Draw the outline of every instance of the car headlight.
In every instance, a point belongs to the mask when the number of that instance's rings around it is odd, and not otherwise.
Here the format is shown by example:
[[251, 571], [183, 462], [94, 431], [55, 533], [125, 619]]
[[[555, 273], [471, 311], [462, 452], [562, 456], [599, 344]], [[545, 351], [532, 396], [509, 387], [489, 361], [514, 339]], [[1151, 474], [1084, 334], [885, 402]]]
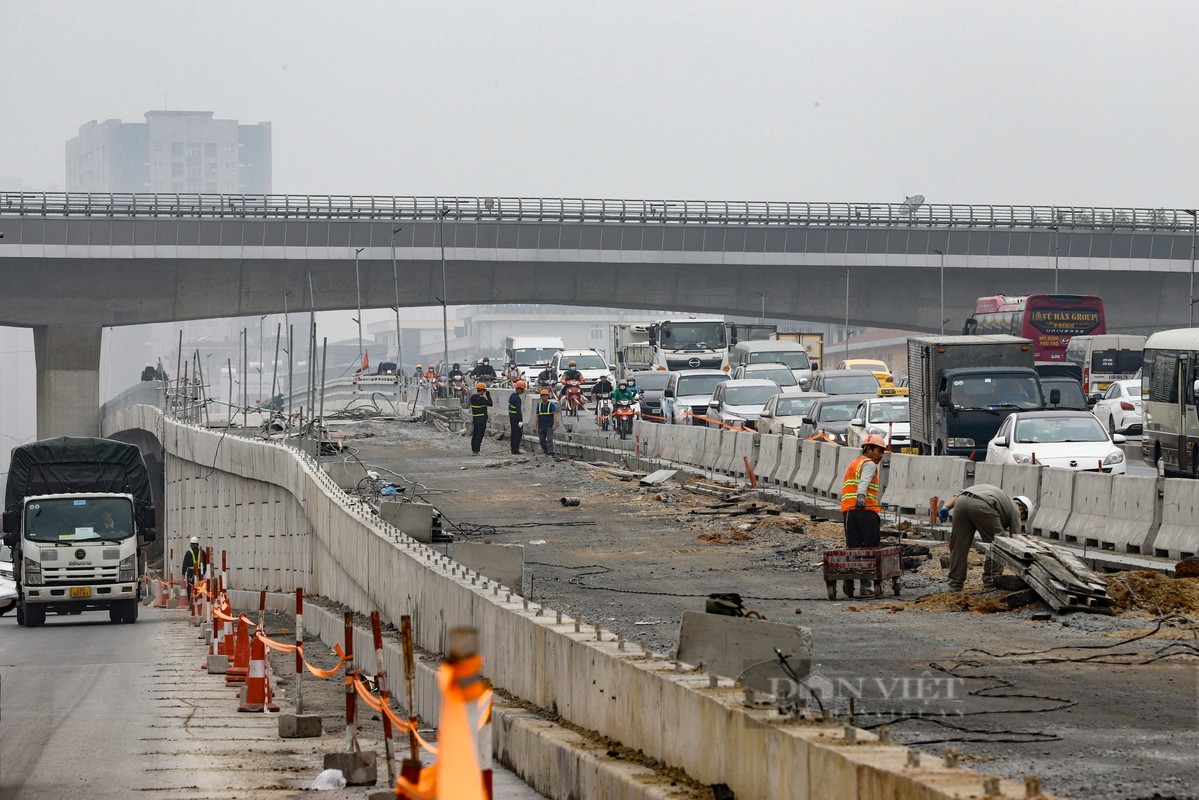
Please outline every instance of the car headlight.
[[24, 583], [27, 585], [42, 585], [43, 579], [41, 564], [30, 559], [23, 559], [24, 567]]
[[975, 440], [971, 438], [948, 438], [948, 447], [975, 447]]
[[136, 552], [121, 560], [119, 564], [119, 571], [118, 582], [131, 582], [135, 580], [136, 558]]
[[1120, 449], [1108, 455], [1102, 463], [1107, 466], [1123, 463], [1125, 459], [1124, 453]]
[[1018, 453], [1012, 453], [1013, 461], [1018, 464], [1032, 464], [1032, 456]]

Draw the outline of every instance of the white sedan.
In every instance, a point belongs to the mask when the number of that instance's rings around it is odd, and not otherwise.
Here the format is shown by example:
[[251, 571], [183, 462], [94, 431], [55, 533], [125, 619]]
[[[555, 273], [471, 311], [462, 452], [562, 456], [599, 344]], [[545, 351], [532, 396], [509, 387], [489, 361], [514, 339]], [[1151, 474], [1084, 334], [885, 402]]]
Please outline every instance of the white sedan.
[[1120, 433], [1137, 435], [1141, 433], [1143, 424], [1142, 409], [1141, 380], [1129, 380], [1114, 381], [1091, 410], [1097, 419], [1112, 433]]
[[1048, 467], [1119, 474], [1126, 473], [1125, 455], [1118, 445], [1126, 440], [1121, 434], [1110, 435], [1088, 411], [1033, 411], [1014, 413], [1007, 417], [987, 447], [986, 462], [997, 464], [1040, 464]]

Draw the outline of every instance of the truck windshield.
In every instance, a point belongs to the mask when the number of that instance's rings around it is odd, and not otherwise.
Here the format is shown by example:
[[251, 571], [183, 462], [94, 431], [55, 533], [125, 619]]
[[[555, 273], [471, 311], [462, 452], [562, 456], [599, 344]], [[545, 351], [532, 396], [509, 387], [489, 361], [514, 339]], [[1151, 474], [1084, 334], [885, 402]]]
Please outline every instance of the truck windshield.
[[1001, 376], [977, 375], [968, 375], [952, 379], [950, 390], [950, 398], [953, 405], [962, 408], [1002, 408], [1035, 409], [1041, 407], [1040, 391], [1035, 377], [1023, 375]]
[[519, 366], [532, 366], [544, 363], [549, 363], [558, 351], [556, 348], [529, 348], [525, 349], [518, 349], [513, 351], [513, 357]]
[[40, 500], [27, 504], [25, 510], [25, 536], [29, 541], [50, 542], [72, 542], [93, 539], [123, 539], [133, 535], [132, 504], [117, 498], [64, 498]]
[[723, 322], [714, 321], [710, 322], [692, 322], [662, 323], [661, 328], [661, 344], [663, 348], [673, 350], [705, 350], [722, 349], [726, 347], [726, 328]]

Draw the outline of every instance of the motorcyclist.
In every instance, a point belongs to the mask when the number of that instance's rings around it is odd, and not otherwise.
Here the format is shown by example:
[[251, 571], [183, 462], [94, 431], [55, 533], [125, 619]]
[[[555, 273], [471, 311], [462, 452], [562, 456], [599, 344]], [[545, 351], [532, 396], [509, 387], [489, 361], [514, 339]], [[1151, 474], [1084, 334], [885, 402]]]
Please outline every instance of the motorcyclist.
[[613, 394], [613, 398], [614, 402], [628, 402], [630, 405], [636, 402], [636, 396], [629, 388], [627, 380], [622, 379], [618, 382], [617, 387]]
[[634, 401], [639, 401], [644, 392], [638, 385], [637, 387], [635, 376], [630, 375], [627, 379], [627, 388], [634, 397]]
[[[584, 378], [583, 374], [577, 368], [577, 362], [573, 359], [568, 362], [567, 368], [559, 378], [559, 382], [562, 388], [560, 395], [565, 398], [566, 387], [569, 381], [577, 381], [581, 389]], [[580, 404], [585, 406], [585, 403]]]
[[452, 368], [448, 374], [448, 379], [453, 380], [456, 378], [465, 378], [464, 374], [461, 369], [459, 363], [456, 362], [452, 364]]
[[516, 382], [523, 380], [523, 375], [515, 360], [510, 360], [505, 369], [505, 376], [514, 386]]
[[472, 378], [479, 381], [494, 381], [497, 376], [494, 368], [490, 365], [489, 358], [484, 357], [479, 364], [475, 366], [470, 373]]
[[608, 375], [604, 373], [594, 385], [591, 391], [591, 398], [596, 401], [596, 409], [598, 414], [599, 399], [605, 395], [611, 395], [614, 391], [614, 387]]

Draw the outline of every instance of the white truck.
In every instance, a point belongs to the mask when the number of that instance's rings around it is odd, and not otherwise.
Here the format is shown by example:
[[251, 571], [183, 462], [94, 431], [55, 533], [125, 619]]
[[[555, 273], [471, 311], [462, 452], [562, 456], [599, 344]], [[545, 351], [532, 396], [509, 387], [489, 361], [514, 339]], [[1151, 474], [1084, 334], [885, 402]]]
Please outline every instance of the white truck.
[[612, 325], [609, 352], [615, 367], [614, 381], [626, 377], [633, 372], [649, 370], [653, 368], [654, 360], [653, 348], [649, 339], [649, 323], [623, 323]]
[[14, 447], [8, 475], [3, 516], [4, 544], [13, 549], [14, 576], [17, 586], [17, 624], [34, 628], [44, 624], [47, 613], [76, 614], [86, 610], [107, 610], [112, 622], [132, 623], [137, 620], [144, 568], [138, 543], [154, 541], [155, 512], [146, 465], [137, 446], [113, 440], [88, 437], [60, 437]]
[[823, 345], [823, 333], [791, 332], [778, 331], [774, 334], [773, 338], [779, 341], [785, 341], [794, 342], [802, 345], [806, 352], [812, 365], [813, 371], [822, 369]]
[[729, 368], [729, 349], [739, 341], [771, 339], [776, 330], [774, 325], [731, 323], [720, 317], [704, 317], [688, 316], [660, 320], [641, 324], [625, 324], [613, 326], [612, 337], [612, 354], [620, 375], [640, 369], [665, 370], [715, 369], [722, 370]]
[[506, 363], [515, 361], [525, 381], [532, 383], [540, 372], [550, 363], [556, 353], [566, 348], [561, 337], [544, 337], [522, 336], [520, 337], [506, 337], [503, 341]]

